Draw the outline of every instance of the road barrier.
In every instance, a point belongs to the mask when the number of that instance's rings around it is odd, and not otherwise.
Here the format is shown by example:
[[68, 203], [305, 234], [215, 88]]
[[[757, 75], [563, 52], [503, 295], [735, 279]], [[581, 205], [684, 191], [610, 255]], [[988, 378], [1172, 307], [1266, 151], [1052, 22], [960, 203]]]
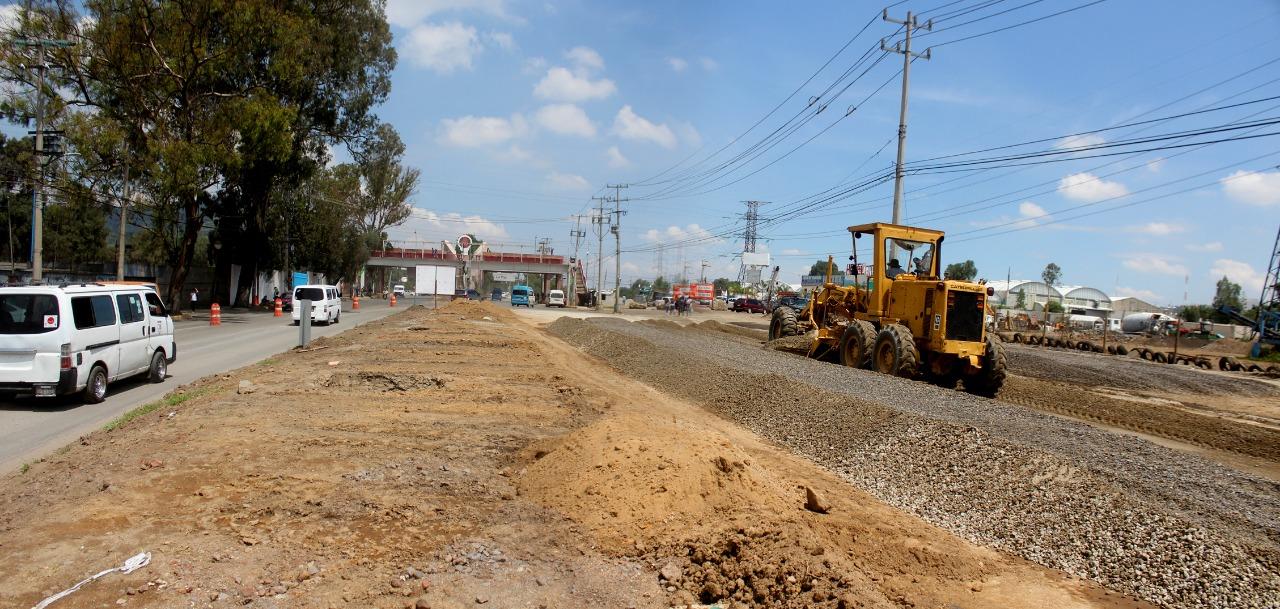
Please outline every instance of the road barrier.
[[274, 317], [282, 317], [283, 312], [282, 305], [282, 299], [278, 297], [274, 299]]
[[221, 325], [221, 316], [220, 305], [216, 302], [211, 304], [210, 311], [209, 325], [214, 326]]
[[360, 306], [360, 301], [358, 295], [353, 295], [352, 302], [352, 310], [359, 310]]
[[390, 295], [389, 302], [389, 306], [393, 308], [396, 304], [396, 297], [394, 293]]

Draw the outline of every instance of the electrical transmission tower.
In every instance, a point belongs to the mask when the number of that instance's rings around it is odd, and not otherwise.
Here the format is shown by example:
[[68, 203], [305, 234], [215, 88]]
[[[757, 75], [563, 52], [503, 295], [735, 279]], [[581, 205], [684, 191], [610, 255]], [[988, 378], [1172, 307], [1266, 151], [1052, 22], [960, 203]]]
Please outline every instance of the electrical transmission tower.
[[[751, 200], [742, 202], [747, 205], [747, 210], [744, 214], [745, 225], [743, 235], [743, 253], [755, 253], [757, 244], [759, 212], [760, 201]], [[741, 284], [746, 280], [748, 271], [747, 257], [743, 256], [740, 266], [738, 280]]]

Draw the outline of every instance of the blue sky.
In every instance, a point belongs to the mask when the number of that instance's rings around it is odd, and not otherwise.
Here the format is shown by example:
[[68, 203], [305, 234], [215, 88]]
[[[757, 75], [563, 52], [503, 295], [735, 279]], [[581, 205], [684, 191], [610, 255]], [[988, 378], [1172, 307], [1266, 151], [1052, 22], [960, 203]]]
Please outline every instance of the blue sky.
[[[623, 194], [623, 281], [656, 275], [658, 243], [666, 277], [710, 262], [709, 276], [736, 276], [741, 240], [731, 234], [747, 199], [762, 200], [761, 217], [773, 218], [790, 203], [853, 178], [890, 169], [898, 120], [900, 55], [888, 55], [838, 98], [822, 97], [828, 108], [767, 152], [706, 183], [637, 184], [686, 159], [668, 178], [726, 145], [776, 106], [869, 22], [866, 32], [776, 113], [698, 169], [727, 161], [796, 114], [861, 56], [899, 26], [873, 19], [884, 5], [853, 1], [799, 6], [772, 2], [522, 2], [514, 0], [389, 0], [388, 9], [400, 58], [390, 99], [379, 114], [398, 128], [407, 144], [407, 162], [423, 170], [415, 218], [392, 234], [407, 246], [475, 232], [499, 249], [531, 249], [536, 239], [550, 237], [558, 253], [572, 251], [569, 230], [606, 183], [633, 183]], [[1246, 297], [1257, 299], [1280, 218], [1280, 138], [1270, 137], [1208, 146], [1088, 159], [988, 171], [907, 176], [904, 221], [948, 231], [944, 262], [974, 259], [983, 278], [1035, 278], [1049, 261], [1063, 267], [1063, 281], [1170, 304], [1208, 301], [1223, 273], [1245, 286]], [[1200, 1], [1146, 3], [1111, 0], [1036, 23], [933, 49], [932, 59], [912, 64], [907, 162], [1089, 130], [1280, 95], [1280, 57], [1280, 1], [1242, 0], [1226, 11]], [[847, 225], [890, 219], [891, 181], [786, 222], [766, 222], [760, 240], [791, 283], [817, 258], [848, 255]], [[916, 50], [1078, 6], [1087, 0], [1008, 1], [943, 21], [916, 42]], [[1019, 148], [1015, 152], [1094, 144], [1280, 115], [1280, 99], [1208, 114]], [[912, 10], [938, 16], [979, 5], [979, 0], [904, 2], [889, 9], [892, 17]], [[731, 183], [795, 148], [794, 153], [745, 179]], [[595, 236], [581, 250], [594, 262]], [[962, 22], [1015, 9], [968, 25]]]

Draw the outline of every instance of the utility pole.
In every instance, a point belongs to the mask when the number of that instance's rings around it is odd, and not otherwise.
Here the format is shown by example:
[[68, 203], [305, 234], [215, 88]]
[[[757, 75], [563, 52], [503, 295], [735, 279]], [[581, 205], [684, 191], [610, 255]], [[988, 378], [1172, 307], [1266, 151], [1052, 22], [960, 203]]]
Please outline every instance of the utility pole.
[[32, 282], [37, 284], [43, 280], [43, 204], [46, 197], [45, 193], [44, 166], [42, 158], [44, 154], [44, 96], [45, 78], [48, 66], [46, 60], [46, 49], [50, 47], [63, 48], [73, 46], [73, 42], [65, 40], [37, 39], [18, 39], [15, 44], [20, 47], [37, 47], [39, 51], [38, 69], [39, 79], [36, 91], [35, 159], [37, 184], [33, 192], [31, 264]]
[[[573, 265], [579, 265], [579, 253], [581, 242], [586, 235], [585, 231], [581, 231], [581, 215], [575, 215], [575, 228], [570, 230], [570, 236], [574, 246], [574, 255], [571, 261]], [[576, 272], [574, 268], [571, 268], [569, 282], [570, 293], [569, 298], [571, 305], [576, 307], [578, 304], [576, 296]]]
[[625, 184], [617, 184], [613, 185], [606, 185], [606, 188], [612, 188], [616, 191], [613, 200], [615, 207], [613, 213], [615, 217], [611, 230], [615, 237], [615, 283], [613, 311], [616, 315], [620, 311], [620, 219], [626, 212], [621, 209], [621, 202], [629, 200], [620, 198], [620, 190], [629, 186]]
[[882, 15], [884, 21], [903, 25], [905, 29], [905, 43], [897, 43], [891, 48], [887, 47], [883, 38], [880, 46], [883, 51], [902, 54], [904, 59], [902, 78], [902, 89], [900, 105], [900, 121], [898, 133], [898, 140], [892, 220], [894, 224], [900, 224], [901, 208], [903, 193], [903, 169], [907, 128], [907, 116], [910, 66], [914, 58], [922, 58], [927, 60], [931, 59], [931, 48], [921, 54], [911, 52], [912, 31], [921, 28], [932, 31], [932, 19], [921, 26], [917, 24], [916, 16], [908, 10], [905, 20], [890, 19], [886, 7]]
[[598, 237], [596, 280], [596, 294], [594, 307], [598, 312], [601, 307], [602, 290], [603, 274], [602, 276], [604, 226], [609, 221], [608, 217], [604, 215], [604, 210], [603, 206], [608, 197], [592, 197], [592, 199], [598, 201], [598, 206], [596, 211], [592, 218], [592, 222], [595, 226], [595, 230]]
[[705, 284], [707, 280], [706, 277], [706, 270], [710, 265], [708, 261], [704, 259], [701, 262], [701, 270], [700, 283]]

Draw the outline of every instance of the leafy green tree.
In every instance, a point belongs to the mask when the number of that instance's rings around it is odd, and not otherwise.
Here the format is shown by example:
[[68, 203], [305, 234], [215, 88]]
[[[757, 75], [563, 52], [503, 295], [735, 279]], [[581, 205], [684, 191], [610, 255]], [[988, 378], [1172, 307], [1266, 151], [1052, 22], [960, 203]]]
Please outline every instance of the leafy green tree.
[[946, 266], [944, 273], [944, 278], [949, 280], [972, 281], [977, 278], [978, 272], [975, 263], [971, 260], [967, 260], [962, 263], [953, 263]]
[[1017, 294], [1015, 308], [1021, 310], [1026, 310], [1026, 297], [1025, 290], [1020, 290], [1015, 294]]
[[[821, 276], [825, 276], [828, 270], [828, 261], [824, 259], [823, 260], [819, 260], [812, 265], [809, 272], [810, 275]], [[832, 271], [833, 276], [840, 276], [845, 274], [843, 269], [838, 262], [832, 262], [830, 267]]]
[[635, 279], [629, 287], [629, 291], [627, 292], [627, 296], [633, 298], [637, 298], [643, 295], [650, 293], [652, 289], [652, 283], [645, 279]]
[[1059, 313], [1063, 312], [1064, 308], [1060, 302], [1056, 301], [1048, 300], [1045, 306], [1045, 310], [1050, 313]]
[[76, 271], [85, 264], [100, 261], [109, 257], [107, 246], [107, 229], [105, 221], [106, 210], [94, 199], [92, 191], [82, 185], [78, 185], [44, 207], [44, 254], [47, 265], [58, 265]]
[[1055, 263], [1050, 262], [1042, 272], [1041, 277], [1044, 283], [1050, 286], [1058, 285], [1062, 274], [1061, 268]]
[[30, 225], [32, 198], [31, 170], [32, 162], [32, 142], [30, 138], [9, 138], [0, 133], [0, 194], [4, 207], [3, 226], [0, 226], [0, 238], [3, 244], [0, 254], [6, 262], [28, 261], [30, 248]]
[[1240, 285], [1229, 280], [1225, 275], [1217, 282], [1216, 287], [1215, 295], [1212, 301], [1212, 305], [1215, 310], [1225, 306], [1233, 308], [1237, 311], [1241, 311], [1244, 307], [1242, 295], [1242, 289]]
[[671, 288], [671, 284], [662, 276], [658, 276], [651, 284], [652, 292], [657, 293], [670, 294]]
[[403, 166], [401, 160], [406, 149], [399, 135], [391, 125], [385, 123], [378, 126], [368, 145], [358, 156], [360, 174], [363, 186], [358, 206], [362, 213], [365, 230], [380, 233], [407, 220], [411, 214], [411, 208], [408, 202], [416, 190], [420, 176], [419, 169]]

